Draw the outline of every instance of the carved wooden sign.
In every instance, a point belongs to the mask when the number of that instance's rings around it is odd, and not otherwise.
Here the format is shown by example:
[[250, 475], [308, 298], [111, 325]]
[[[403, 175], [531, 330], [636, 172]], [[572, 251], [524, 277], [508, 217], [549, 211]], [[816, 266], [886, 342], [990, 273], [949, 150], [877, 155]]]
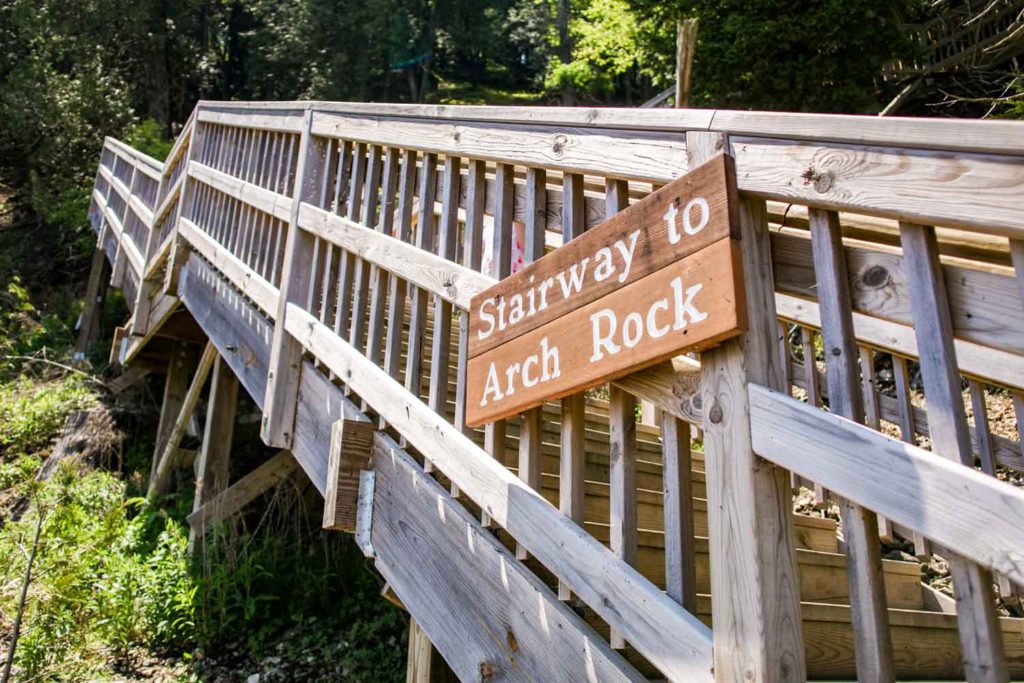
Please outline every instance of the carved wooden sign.
[[474, 297], [470, 306], [467, 394], [467, 424], [474, 426], [516, 414], [542, 403], [601, 384], [682, 352], [707, 348], [744, 331], [746, 317], [737, 226], [735, 177], [731, 159], [722, 154], [613, 216], [608, 220]]

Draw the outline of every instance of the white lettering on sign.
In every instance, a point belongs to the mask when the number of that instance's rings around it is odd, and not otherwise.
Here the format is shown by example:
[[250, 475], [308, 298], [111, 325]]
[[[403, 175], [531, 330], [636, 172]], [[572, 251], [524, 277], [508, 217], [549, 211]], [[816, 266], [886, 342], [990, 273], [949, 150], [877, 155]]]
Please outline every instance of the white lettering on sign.
[[[707, 318], [707, 313], [697, 309], [694, 299], [703, 288], [703, 284], [699, 283], [684, 289], [682, 278], [676, 277], [671, 281], [673, 314], [671, 326], [667, 323], [659, 325], [659, 312], [668, 313], [670, 306], [669, 298], [662, 298], [652, 303], [645, 314], [634, 311], [627, 314], [624, 318], [620, 334], [618, 318], [614, 310], [606, 307], [590, 315], [591, 324], [592, 354], [589, 360], [595, 362], [603, 360], [606, 353], [610, 356], [619, 353], [623, 347], [634, 348], [643, 338], [645, 334], [653, 339], [661, 338], [670, 331], [679, 331], [685, 328], [688, 322], [699, 322]], [[617, 333], [619, 336], [620, 344], [615, 341]]]
[[[532, 276], [529, 281], [530, 287], [523, 293], [517, 293], [507, 300], [490, 298], [479, 304], [478, 315], [484, 326], [476, 334], [482, 340], [489, 337], [496, 331], [504, 331], [546, 309], [548, 305], [548, 290], [560, 292], [563, 299], [567, 300], [583, 291], [589, 278], [594, 282], [603, 282], [613, 277], [621, 284], [627, 281], [632, 267], [641, 230], [634, 230], [624, 239], [615, 240], [610, 246], [601, 247], [591, 256], [584, 257], [576, 263], [535, 285]], [[704, 201], [705, 210], [704, 223], [707, 223], [706, 208], [708, 202]]]
[[[681, 213], [683, 231], [688, 235], [695, 235], [706, 227], [710, 219], [710, 208], [706, 199], [702, 197], [692, 199], [688, 202]], [[663, 217], [667, 224], [669, 241], [672, 245], [678, 243], [682, 237], [678, 230], [678, 218], [680, 213], [673, 202]], [[695, 207], [699, 212], [699, 218], [695, 225], [692, 220], [692, 212]]]
[[486, 406], [490, 400], [499, 401], [515, 393], [517, 378], [523, 387], [531, 388], [541, 383], [557, 379], [560, 375], [559, 351], [557, 346], [550, 346], [546, 336], [540, 340], [538, 352], [527, 356], [522, 363], [514, 362], [505, 367], [505, 390], [503, 391], [498, 371], [493, 361], [489, 365], [480, 407]]

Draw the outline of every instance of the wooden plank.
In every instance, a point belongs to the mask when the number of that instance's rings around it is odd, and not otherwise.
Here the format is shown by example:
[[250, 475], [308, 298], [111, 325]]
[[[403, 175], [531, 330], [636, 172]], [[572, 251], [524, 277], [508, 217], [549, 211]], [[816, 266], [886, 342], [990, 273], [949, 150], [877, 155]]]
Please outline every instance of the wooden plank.
[[285, 248], [278, 306], [274, 319], [275, 323], [261, 427], [261, 436], [265, 443], [275, 447], [290, 448], [293, 434], [299, 370], [301, 365], [301, 347], [286, 334], [284, 316], [288, 303], [305, 302], [315, 277], [309, 266], [313, 250], [313, 237], [299, 227], [298, 212], [301, 202], [310, 200], [319, 195], [322, 173], [327, 162], [323, 141], [313, 138], [309, 132], [311, 117], [307, 114], [299, 148], [293, 200]]
[[[397, 379], [399, 375], [403, 324], [406, 302], [406, 279], [392, 270], [393, 275], [390, 279], [389, 292], [389, 306], [384, 366], [389, 376]], [[399, 184], [399, 200], [397, 232], [395, 236], [396, 242], [404, 244], [410, 239], [415, 185], [416, 153], [411, 151], [403, 151]], [[364, 252], [361, 257], [368, 258]]]
[[287, 111], [278, 112], [268, 109], [264, 111], [249, 111], [241, 112], [228, 110], [219, 102], [204, 103], [203, 109], [199, 110], [196, 117], [197, 121], [221, 125], [276, 132], [291, 133], [300, 133], [304, 130], [303, 119], [304, 114], [302, 110], [308, 108], [308, 103], [291, 103]]
[[[954, 344], [961, 369], [965, 374], [1009, 387], [1018, 387], [1024, 383], [1024, 356], [1000, 351], [993, 348], [955, 339]], [[916, 337], [912, 324], [903, 325], [855, 312], [853, 316], [856, 335], [859, 342], [909, 358], [915, 358], [919, 355]], [[805, 326], [820, 328], [821, 322], [817, 304], [782, 293], [776, 293], [777, 310], [780, 317]]]
[[189, 177], [199, 181], [230, 197], [283, 221], [289, 221], [292, 211], [292, 198], [266, 189], [256, 184], [245, 181], [194, 160], [189, 162], [187, 172]]
[[[542, 402], [594, 386], [677, 354], [683, 348], [694, 350], [711, 346], [742, 332], [746, 318], [740, 272], [740, 251], [737, 240], [724, 239], [552, 322], [474, 358], [470, 357], [467, 422], [473, 425], [508, 416]], [[591, 330], [590, 339], [580, 339], [581, 330]]]
[[[440, 297], [434, 297], [433, 323], [431, 347], [431, 368], [428, 403], [436, 411], [444, 416], [448, 403], [448, 381], [451, 340], [452, 306], [450, 302]], [[438, 229], [437, 256], [447, 262], [455, 262], [458, 233], [458, 217], [457, 206], [458, 202], [461, 161], [458, 157], [447, 157], [445, 161], [442, 182], [442, 212]]]
[[271, 320], [278, 314], [279, 294], [276, 288], [250, 267], [214, 241], [210, 236], [188, 219], [182, 218], [179, 222], [179, 234], [194, 247], [197, 252], [210, 261], [214, 268], [244, 295], [255, 303]]
[[[946, 290], [939, 263], [937, 244], [932, 228], [901, 222], [901, 237], [915, 310], [915, 330], [921, 355], [921, 369], [927, 402], [934, 453], [973, 469], [973, 457], [958, 373]], [[957, 603], [958, 619], [966, 678], [971, 681], [1008, 681], [1005, 652], [995, 610], [992, 579], [990, 571], [948, 552]], [[961, 546], [951, 546], [959, 552]]]
[[372, 537], [378, 568], [461, 680], [559, 681], [579, 678], [581, 674], [600, 681], [645, 681], [621, 656], [613, 652], [572, 610], [558, 602], [543, 583], [514, 560], [509, 552], [403, 452], [394, 441], [382, 434], [375, 438], [374, 467], [377, 476]]
[[[485, 165], [482, 160], [469, 160], [467, 176], [463, 184], [466, 194], [466, 216], [464, 228], [462, 252], [462, 264], [471, 271], [480, 271], [483, 247], [483, 237], [484, 195], [486, 188]], [[453, 423], [463, 432], [470, 430], [465, 422], [466, 408], [467, 376], [469, 336], [469, 324], [468, 313], [465, 309], [459, 311], [459, 337], [457, 355], [456, 397]]]
[[[610, 388], [609, 405], [609, 437], [610, 547], [615, 556], [630, 566], [636, 566], [637, 556], [636, 443], [636, 426], [635, 403], [633, 397], [614, 385]], [[616, 629], [611, 631], [611, 646], [617, 649], [625, 648], [624, 636]]]
[[[407, 342], [405, 380], [406, 389], [416, 395], [420, 394], [422, 377], [428, 290], [413, 286], [408, 291], [411, 309]], [[423, 251], [432, 251], [435, 241], [434, 199], [436, 190], [436, 174], [437, 154], [425, 154], [421, 161], [418, 185], [419, 193], [416, 233], [416, 246]]]
[[[904, 443], [841, 417], [822, 411], [760, 386], [750, 386], [752, 433], [757, 453], [808, 478], [818, 480], [839, 494], [880, 513], [899, 524], [918, 531], [945, 547], [954, 548], [968, 558], [1018, 581], [1024, 578], [1024, 560], [1018, 552], [1024, 531], [1024, 493], [1010, 485], [910, 444]], [[962, 507], [948, 504], [950, 500], [989, 501], [985, 506], [972, 507], [970, 515], [965, 515]], [[884, 473], [884, 485], [879, 485], [880, 473]]]
[[356, 532], [356, 511], [359, 488], [360, 471], [369, 469], [374, 430], [374, 424], [364, 416], [358, 416], [362, 419], [344, 417], [333, 423], [331, 431], [330, 453], [327, 475], [327, 487], [324, 501], [323, 528], [352, 533]]
[[[786, 681], [806, 679], [799, 609], [798, 578], [793, 541], [790, 486], [787, 473], [758, 458], [751, 447], [748, 403], [744, 396], [749, 381], [781, 388], [782, 372], [777, 351], [777, 323], [774, 306], [772, 265], [765, 204], [755, 200], [743, 200], [740, 205], [740, 225], [749, 332], [701, 355], [701, 388], [708, 504], [708, 522], [712, 571], [715, 677], [721, 680]], [[719, 137], [695, 134], [688, 136], [689, 148], [707, 150], [726, 145]]]
[[[998, 273], [978, 269], [976, 261], [962, 265], [946, 263], [941, 268], [946, 281], [954, 334], [957, 339], [1015, 354], [1024, 353], [1024, 322], [1004, 316], [1007, 309], [1014, 310], [1021, 306], [1019, 288], [1008, 270], [1000, 267]], [[913, 325], [912, 297], [903, 256], [890, 248], [873, 245], [869, 248], [846, 243], [843, 250], [853, 306], [857, 312], [905, 325]], [[816, 298], [812, 251], [808, 239], [800, 235], [776, 233], [772, 238], [777, 290], [805, 298]]]
[[[699, 168], [631, 206], [621, 206], [603, 223], [477, 295], [470, 304], [470, 358], [507, 343], [614, 291], [632, 284], [675, 262], [730, 236], [736, 223], [734, 174], [727, 156], [720, 155]], [[506, 301], [514, 312], [506, 314]], [[519, 316], [514, 314], [517, 299]]]
[[[837, 213], [812, 210], [810, 214], [811, 231], [819, 299], [823, 321], [822, 338], [830, 396], [829, 407], [832, 412], [856, 422], [864, 422], [864, 406], [860, 388], [859, 359], [854, 336], [851, 305], [842, 247], [842, 236]], [[874, 513], [842, 498], [840, 505], [846, 549], [848, 577], [858, 676], [861, 680], [890, 681], [894, 679], [892, 650], [881, 561], [877, 519]], [[817, 372], [813, 354], [804, 360], [816, 380]]]
[[664, 509], [666, 593], [690, 613], [697, 614], [697, 590], [695, 544], [690, 427], [688, 423], [668, 413], [661, 413], [661, 431], [663, 464], [663, 503]]
[[680, 176], [680, 168], [670, 160], [685, 157], [684, 135], [678, 133], [652, 133], [637, 130], [625, 131], [594, 129], [555, 128], [522, 124], [514, 126], [494, 125], [466, 121], [455, 125], [438, 121], [409, 119], [401, 121], [331, 112], [315, 111], [314, 116], [314, 134], [414, 149], [428, 153], [479, 158], [502, 163], [547, 167], [571, 172], [590, 173], [630, 179], [668, 181]]
[[273, 328], [256, 311], [254, 307], [237, 294], [204, 262], [195, 255], [190, 255], [183, 268], [179, 288], [182, 302], [210, 340], [217, 348], [219, 356], [231, 369], [255, 403], [262, 407], [265, 395], [267, 370], [270, 356], [269, 342]]
[[176, 342], [172, 348], [167, 364], [162, 401], [155, 442], [154, 454], [151, 460], [150, 479], [154, 476], [160, 455], [164, 452], [187, 392], [189, 384], [189, 378], [195, 367], [197, 359], [189, 345], [183, 342]]
[[[371, 281], [372, 289], [367, 344], [367, 357], [376, 362], [381, 359], [389, 280], [388, 272], [375, 264], [371, 267]], [[375, 225], [376, 231], [390, 236], [393, 230], [399, 167], [399, 150], [389, 147], [385, 154], [381, 194], [380, 218]]]
[[204, 534], [224, 520], [238, 512], [258, 496], [287, 479], [298, 467], [298, 463], [289, 451], [282, 450], [234, 483], [221, 493], [198, 509], [191, 513], [186, 519], [192, 530], [199, 536]]
[[[796, 141], [733, 137], [730, 146], [735, 156], [739, 191], [760, 198], [803, 203], [819, 208], [850, 211], [944, 227], [954, 227], [1019, 239], [1024, 237], [1024, 211], [1010, 189], [1024, 183], [1024, 160], [1019, 157], [832, 144], [826, 146]], [[899, 191], [899, 202], [893, 202], [894, 191]]]
[[[227, 364], [218, 356], [214, 364], [202, 443], [195, 465], [196, 479], [193, 512], [198, 510], [228, 487], [228, 469], [237, 409], [239, 383]], [[196, 536], [194, 530], [190, 529], [189, 544], [194, 551], [198, 547], [197, 539], [201, 540], [201, 536]]]
[[[407, 665], [406, 683], [443, 683], [457, 680], [448, 668], [442, 657], [433, 646], [425, 632], [417, 623], [415, 619], [410, 617], [409, 625]], [[402, 604], [396, 597], [395, 602]], [[391, 590], [387, 584], [386, 589]]]
[[465, 435], [408, 392], [403, 387], [305, 311], [293, 305], [288, 308], [288, 329], [336, 375], [346, 377], [354, 392], [369, 403], [382, 418], [438, 467], [460, 490], [558, 576], [602, 618], [621, 630], [627, 640], [668, 676], [688, 680], [710, 680], [711, 645], [710, 631], [635, 571], [613, 560], [611, 553], [495, 460], [487, 456]]
[[162, 493], [176, 460], [175, 456], [190, 419], [199, 401], [201, 393], [218, 354], [215, 346], [208, 341], [196, 370], [167, 438], [157, 456], [155, 469], [148, 484], [146, 497], [151, 500]]

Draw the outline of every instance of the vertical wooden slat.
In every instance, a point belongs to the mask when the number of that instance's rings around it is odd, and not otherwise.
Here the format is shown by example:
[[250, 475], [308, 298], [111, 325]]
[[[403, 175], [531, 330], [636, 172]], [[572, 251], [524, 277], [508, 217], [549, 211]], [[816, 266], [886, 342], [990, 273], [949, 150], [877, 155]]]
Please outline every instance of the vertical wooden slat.
[[979, 381], [972, 379], [968, 380], [975, 426], [975, 434], [981, 461], [982, 470], [987, 474], [995, 477], [996, 467], [993, 438], [989, 427], [984, 385]]
[[172, 226], [168, 239], [172, 240], [171, 245], [171, 252], [168, 258], [163, 287], [165, 292], [176, 293], [178, 281], [178, 275], [187, 255], [187, 245], [180, 244], [181, 240], [178, 236], [177, 225], [181, 216], [192, 218], [193, 195], [196, 190], [197, 181], [188, 176], [188, 166], [198, 153], [199, 149], [203, 146], [206, 133], [206, 125], [199, 122], [198, 117], [202, 105], [196, 105], [195, 116], [191, 140], [183, 158], [179, 163], [184, 164], [182, 186], [173, 218], [169, 217], [165, 220], [172, 220]]
[[313, 237], [298, 227], [298, 215], [301, 202], [314, 200], [320, 190], [320, 178], [327, 163], [324, 139], [313, 137], [310, 131], [312, 118], [311, 110], [306, 112], [298, 159], [298, 172], [296, 176], [281, 281], [279, 302], [272, 341], [261, 434], [266, 444], [281, 448], [291, 448], [303, 347], [285, 330], [285, 315], [287, 304], [304, 302], [315, 277], [309, 267], [313, 249]]
[[[343, 251], [339, 261], [338, 294], [335, 323], [335, 331], [341, 338], [348, 338], [349, 334], [353, 287], [352, 278], [355, 268], [355, 258], [351, 253]], [[366, 144], [357, 143], [352, 146], [346, 210], [346, 217], [353, 221], [359, 221], [360, 202], [366, 167]]]
[[1009, 244], [1012, 264], [1013, 264], [1017, 280], [1021, 295], [1021, 301], [1024, 302], [1024, 240], [1020, 239], [1010, 239]]
[[[877, 386], [877, 380], [875, 368], [874, 351], [868, 347], [859, 347], [859, 359], [862, 378], [862, 386], [864, 410], [864, 424], [877, 431], [881, 430], [881, 417]], [[877, 520], [880, 538], [892, 540], [894, 532], [892, 522], [883, 516], [878, 515]]]
[[[482, 160], [471, 160], [468, 164], [466, 195], [466, 217], [463, 237], [462, 258], [463, 265], [475, 271], [480, 271], [481, 261], [486, 183], [485, 164]], [[469, 329], [468, 312], [463, 310], [459, 317], [459, 333], [458, 362], [456, 384], [456, 398], [454, 422], [456, 427], [465, 433], [472, 432], [465, 424], [467, 379]]]
[[[633, 396], [612, 384], [609, 388], [609, 469], [610, 547], [615, 556], [630, 565], [635, 567], [637, 556], [636, 459], [637, 454], [635, 401]], [[625, 647], [624, 637], [614, 628], [611, 633], [611, 646], [620, 650]]]
[[[387, 330], [385, 345], [385, 368], [389, 375], [397, 380], [399, 376], [406, 296], [406, 281], [397, 277], [391, 277], [389, 288], [389, 304]], [[399, 205], [396, 238], [405, 242], [409, 241], [411, 233], [412, 215], [415, 188], [416, 152], [406, 149], [402, 154], [402, 158], [399, 185]]]
[[[559, 476], [560, 493], [559, 498], [560, 511], [578, 525], [583, 526], [585, 501], [584, 478], [585, 446], [585, 396], [581, 392], [561, 399], [561, 418]], [[579, 174], [568, 173], [563, 175], [562, 194], [562, 232], [563, 244], [582, 234], [585, 228], [584, 203], [584, 177]], [[567, 585], [559, 582], [559, 599], [565, 601], [571, 600], [571, 593]]]
[[[918, 346], [933, 451], [941, 456], [973, 468], [974, 459], [961, 391], [961, 381], [956, 362], [951, 319], [943, 273], [939, 260], [934, 228], [901, 222], [900, 229], [905, 268], [910, 287], [915, 334]], [[948, 559], [953, 580], [962, 653], [966, 677], [970, 683], [1007, 681], [1008, 674], [1001, 630], [996, 612], [991, 572], [951, 552]]]
[[[354, 287], [352, 319], [349, 342], [356, 348], [363, 348], [366, 328], [366, 307], [369, 296], [369, 267], [363, 259], [356, 259], [353, 280]], [[381, 177], [381, 150], [379, 146], [371, 145], [368, 152], [366, 178], [361, 217], [361, 221], [369, 230], [375, 226], [377, 217], [377, 207]]]
[[[431, 356], [431, 365], [428, 404], [438, 414], [445, 416], [447, 408], [449, 364], [451, 340], [452, 304], [440, 297], [434, 296], [434, 305]], [[438, 232], [437, 255], [450, 261], [455, 261], [458, 232], [458, 207], [460, 199], [461, 169], [461, 161], [459, 157], [447, 156], [445, 160], [442, 178], [442, 211]]]
[[[816, 285], [822, 324], [822, 334], [831, 412], [861, 423], [865, 420], [848, 281], [838, 212], [812, 209], [809, 216]], [[848, 580], [858, 680], [894, 681], [893, 658], [876, 516], [871, 511], [842, 498], [840, 505], [846, 547]], [[813, 365], [813, 357], [807, 361]]]
[[[751, 446], [747, 384], [751, 382], [782, 390], [782, 371], [778, 353], [774, 285], [766, 206], [764, 200], [740, 199], [739, 214], [749, 331], [740, 337], [701, 354], [701, 391], [703, 411], [711, 581], [715, 676], [718, 681], [805, 681], [806, 674], [789, 479], [787, 472], [757, 457]], [[706, 160], [726, 143], [721, 135], [712, 133], [687, 133], [687, 146], [691, 166]]]
[[665, 540], [666, 593], [691, 613], [696, 614], [697, 608], [695, 544], [692, 484], [691, 435], [689, 423], [663, 411], [660, 421], [663, 462], [663, 493]]
[[[911, 393], [908, 363], [906, 358], [892, 354], [892, 359], [895, 388], [900, 420], [901, 438], [904, 442], [916, 445], [916, 430], [914, 410]], [[915, 554], [919, 557], [925, 557], [931, 554], [930, 543], [920, 532], [913, 531], [913, 539]]]
[[[544, 169], [528, 168], [526, 177], [524, 243], [523, 262], [525, 266], [544, 256], [544, 239], [546, 228], [546, 173]], [[541, 457], [542, 407], [537, 407], [524, 412], [521, 418], [518, 459], [518, 472], [520, 479], [533, 489], [539, 491], [541, 486]], [[527, 553], [524, 547], [517, 544], [517, 558], [523, 560], [527, 559]]]
[[[374, 265], [371, 271], [371, 300], [366, 352], [368, 359], [377, 364], [380, 360], [382, 339], [384, 332], [384, 325], [386, 298], [388, 287], [388, 272]], [[392, 233], [398, 175], [398, 149], [389, 146], [385, 154], [380, 202], [380, 217], [375, 226], [376, 231], [389, 235]]]
[[[420, 396], [422, 392], [422, 375], [424, 355], [424, 342], [427, 312], [427, 291], [417, 287], [410, 287], [409, 296], [411, 303], [410, 323], [407, 350], [405, 388], [416, 396]], [[429, 153], [423, 156], [418, 184], [419, 198], [416, 240], [417, 246], [425, 251], [432, 251], [434, 243], [434, 206], [436, 194], [436, 174], [437, 154]]]

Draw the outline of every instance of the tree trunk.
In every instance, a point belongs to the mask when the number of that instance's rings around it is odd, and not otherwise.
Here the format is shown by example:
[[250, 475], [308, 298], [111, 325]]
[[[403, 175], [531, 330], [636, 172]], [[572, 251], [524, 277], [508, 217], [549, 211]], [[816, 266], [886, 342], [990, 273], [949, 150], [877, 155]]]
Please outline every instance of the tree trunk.
[[[559, 0], [558, 11], [557, 24], [559, 36], [559, 48], [558, 52], [559, 58], [563, 64], [569, 64], [572, 60], [572, 49], [569, 32], [570, 0]], [[574, 104], [574, 94], [571, 82], [563, 85], [561, 96], [561, 101], [564, 106], [570, 106]]]

